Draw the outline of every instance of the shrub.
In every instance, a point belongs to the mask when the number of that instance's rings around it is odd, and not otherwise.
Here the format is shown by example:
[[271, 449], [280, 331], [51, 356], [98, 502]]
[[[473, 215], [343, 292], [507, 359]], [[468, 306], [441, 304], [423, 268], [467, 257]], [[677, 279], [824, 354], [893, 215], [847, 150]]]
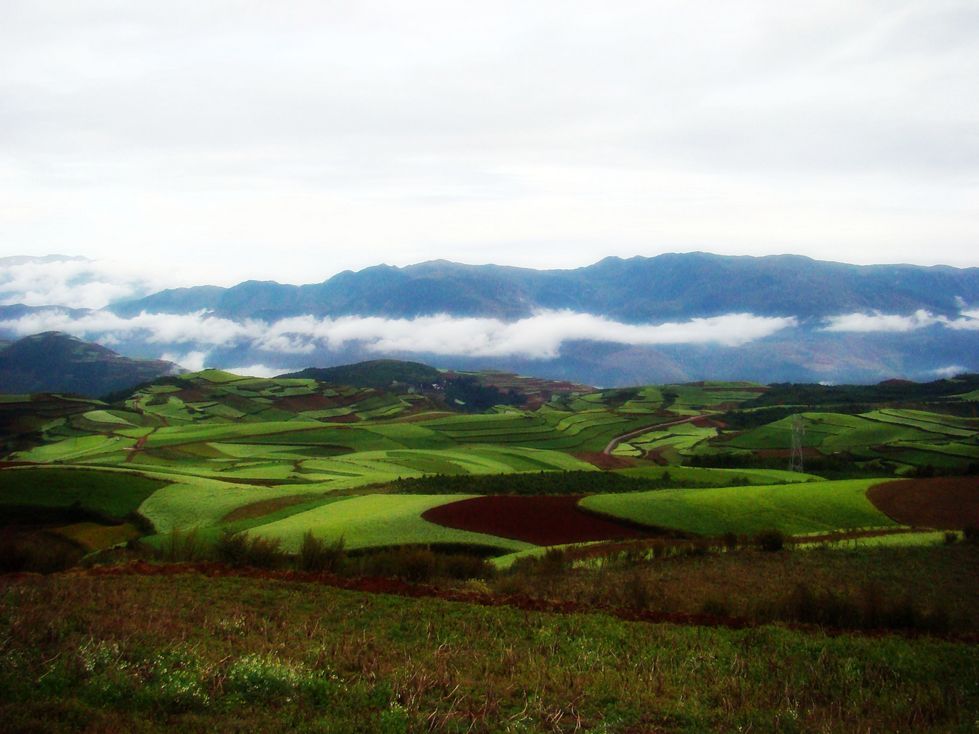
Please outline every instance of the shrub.
[[249, 654], [237, 660], [228, 670], [224, 686], [226, 691], [239, 694], [248, 701], [274, 701], [287, 696], [298, 687], [302, 680], [299, 670], [294, 667], [279, 660], [273, 656], [262, 656], [255, 654]]
[[218, 560], [233, 566], [250, 566], [264, 568], [274, 568], [282, 565], [285, 559], [285, 555], [280, 547], [280, 540], [276, 538], [251, 537], [243, 533], [236, 533], [226, 529], [215, 543], [215, 554]]
[[345, 541], [342, 537], [330, 544], [314, 537], [311, 531], [306, 531], [299, 549], [298, 563], [301, 570], [311, 572], [327, 571], [335, 573], [340, 571], [346, 563]]
[[395, 577], [415, 583], [427, 581], [435, 576], [438, 564], [436, 555], [428, 548], [408, 547], [400, 548], [370, 553], [358, 559], [358, 571], [362, 574], [372, 576]]
[[160, 555], [163, 560], [170, 562], [179, 562], [183, 561], [192, 562], [204, 559], [207, 554], [207, 548], [200, 538], [196, 529], [192, 529], [188, 531], [182, 531], [174, 528], [165, 538], [160, 548]]
[[687, 546], [686, 551], [687, 555], [694, 556], [706, 556], [711, 548], [710, 541], [705, 538], [696, 538]]
[[547, 575], [558, 575], [564, 571], [568, 562], [567, 556], [564, 550], [560, 548], [549, 548], [542, 557], [538, 559], [538, 568], [541, 573]]
[[644, 610], [648, 608], [650, 601], [650, 595], [646, 580], [642, 573], [638, 569], [634, 569], [632, 573], [627, 577], [623, 588], [625, 605], [633, 609], [640, 610]]
[[495, 567], [484, 559], [470, 554], [451, 554], [441, 558], [439, 574], [454, 579], [462, 580], [491, 578], [495, 573]]
[[435, 555], [430, 549], [409, 549], [398, 555], [399, 567], [397, 571], [398, 576], [415, 583], [427, 581], [434, 577], [437, 567], [437, 560]]
[[0, 532], [0, 572], [24, 572], [49, 573], [65, 570], [75, 565], [83, 555], [83, 551], [67, 541], [47, 536], [41, 533], [29, 533], [21, 534], [11, 531]]
[[971, 543], [979, 543], [979, 527], [970, 524], [963, 529], [963, 536], [965, 541]]
[[768, 552], [776, 552], [783, 549], [785, 539], [784, 535], [780, 530], [774, 529], [770, 529], [759, 532], [755, 535], [754, 542], [761, 550]]
[[707, 615], [719, 617], [728, 617], [732, 616], [729, 602], [725, 599], [713, 597], [705, 600], [701, 606], [701, 613]]
[[215, 555], [217, 559], [230, 565], [237, 566], [245, 565], [245, 558], [247, 553], [248, 539], [244, 533], [239, 533], [229, 530], [224, 530], [216, 542], [214, 548]]
[[958, 540], [958, 534], [953, 531], [946, 531], [944, 534], [944, 541], [945, 545], [950, 545], [955, 544]]

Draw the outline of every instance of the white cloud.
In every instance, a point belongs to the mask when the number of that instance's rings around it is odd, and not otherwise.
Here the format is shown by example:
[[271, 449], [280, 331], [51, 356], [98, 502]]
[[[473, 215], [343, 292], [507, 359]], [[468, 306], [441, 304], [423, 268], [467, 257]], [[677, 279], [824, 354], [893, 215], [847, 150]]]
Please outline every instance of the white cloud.
[[957, 376], [957, 375], [969, 372], [968, 368], [960, 365], [951, 365], [931, 370], [931, 374], [941, 378], [949, 378]]
[[[729, 254], [769, 254], [787, 249], [829, 259], [976, 264], [976, 187], [979, 54], [974, 53], [979, 7], [973, 0], [826, 0], [817, 2], [664, 0], [600, 3], [559, 0], [447, 3], [441, 0], [247, 3], [225, 1], [152, 3], [6, 0], [0, 30], [0, 227], [8, 247], [37, 254], [67, 247], [94, 256], [144, 258], [193, 263], [205, 275], [321, 280], [339, 268], [447, 257], [466, 261], [555, 266], [580, 266], [604, 256], [706, 248]], [[268, 257], [272, 245], [290, 257]], [[91, 293], [92, 303], [116, 294]]]
[[937, 325], [957, 330], [979, 330], [979, 309], [962, 310], [957, 318], [950, 318], [945, 316], [933, 314], [922, 308], [909, 315], [885, 314], [880, 312], [844, 314], [828, 318], [822, 330], [829, 332], [848, 332], [863, 333], [886, 332], [908, 332]]
[[312, 352], [316, 343], [334, 351], [356, 341], [375, 353], [407, 352], [486, 357], [520, 355], [541, 359], [558, 357], [562, 343], [574, 340], [605, 341], [636, 345], [711, 343], [736, 346], [765, 337], [796, 324], [795, 318], [775, 318], [736, 314], [654, 325], [631, 325], [588, 314], [565, 311], [546, 311], [512, 323], [490, 318], [457, 318], [444, 315], [429, 316], [412, 319], [389, 319], [378, 317], [348, 317], [318, 319], [310, 316], [285, 319], [270, 325], [265, 334], [255, 341], [256, 347], [269, 351]]
[[953, 320], [948, 323], [949, 327], [956, 330], [979, 330], [979, 309], [974, 309], [970, 310], [963, 310], [960, 314], [960, 318]]
[[85, 258], [53, 256], [42, 258], [26, 258], [22, 257], [0, 258], [0, 305], [23, 304], [30, 306], [61, 306], [80, 309], [98, 309], [115, 302], [139, 297], [187, 281], [178, 275], [180, 268], [155, 269], [143, 263], [133, 263], [108, 260], [90, 260]]
[[[53, 329], [100, 341], [133, 339], [155, 344], [187, 344], [209, 348], [236, 345], [250, 346], [271, 353], [309, 354], [319, 348], [338, 350], [354, 343], [376, 353], [421, 353], [486, 357], [517, 355], [538, 359], [556, 358], [565, 342], [577, 340], [601, 341], [635, 345], [696, 344], [742, 345], [797, 325], [794, 317], [763, 317], [750, 314], [734, 314], [669, 323], [640, 325], [619, 323], [603, 317], [567, 311], [544, 311], [512, 323], [490, 318], [458, 318], [442, 315], [403, 319], [364, 317], [319, 318], [307, 316], [289, 318], [270, 323], [254, 320], [239, 322], [199, 313], [180, 315], [142, 313], [129, 319], [106, 312], [95, 312], [76, 319], [63, 310], [51, 309], [0, 322], [0, 329], [24, 335]], [[194, 350], [181, 357], [170, 355], [171, 360], [189, 366], [203, 363], [205, 352]]]
[[192, 372], [197, 372], [204, 369], [206, 360], [210, 352], [202, 351], [192, 351], [183, 354], [167, 352], [162, 355], [161, 359], [175, 363], [184, 368]]
[[61, 331], [85, 338], [99, 339], [107, 337], [117, 342], [126, 339], [141, 339], [150, 343], [167, 344], [194, 344], [214, 346], [224, 346], [258, 337], [268, 328], [266, 324], [256, 321], [239, 322], [208, 315], [203, 312], [188, 314], [149, 314], [144, 312], [130, 318], [121, 317], [106, 311], [93, 312], [76, 318], [66, 311], [59, 309], [47, 309], [27, 314], [19, 318], [0, 322], [0, 328], [21, 335], [50, 331]]
[[234, 374], [253, 377], [268, 378], [277, 376], [291, 370], [259, 364], [253, 364], [255, 365], [222, 367], [220, 369]]
[[879, 312], [865, 313], [852, 313], [829, 318], [823, 330], [830, 332], [907, 332], [938, 324], [946, 324], [950, 321], [946, 317], [934, 315], [925, 310], [919, 310], [910, 315], [884, 314]]

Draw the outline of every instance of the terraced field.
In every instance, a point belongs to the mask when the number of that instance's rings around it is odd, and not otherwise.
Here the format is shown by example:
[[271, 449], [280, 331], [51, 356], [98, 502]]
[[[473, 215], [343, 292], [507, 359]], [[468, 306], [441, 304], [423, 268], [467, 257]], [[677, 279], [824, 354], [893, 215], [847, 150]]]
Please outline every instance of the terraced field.
[[845, 480], [761, 486], [670, 490], [632, 493], [623, 495], [598, 495], [584, 498], [580, 505], [591, 511], [653, 527], [677, 529], [692, 533], [714, 536], [729, 532], [747, 535], [774, 527], [788, 534], [799, 534], [846, 529], [889, 527], [895, 525], [894, 521], [875, 507], [866, 497], [867, 490], [882, 480]]
[[[194, 529], [211, 539], [227, 528], [277, 538], [293, 551], [306, 528], [327, 540], [343, 535], [352, 548], [418, 543], [484, 546], [508, 553], [528, 546], [509, 537], [435, 525], [421, 516], [449, 503], [451, 494], [395, 496], [400, 478], [598, 471], [597, 465], [647, 483], [655, 491], [585, 497], [581, 508], [637, 523], [694, 533], [751, 532], [774, 526], [791, 533], [895, 525], [862, 496], [874, 480], [826, 484], [819, 476], [775, 469], [792, 440], [791, 416], [742, 430], [731, 429], [723, 420], [736, 406], [765, 398], [767, 388], [749, 383], [708, 383], [554, 392], [552, 382], [534, 387], [541, 404], [532, 410], [500, 405], [484, 414], [451, 414], [419, 394], [330, 385], [307, 378], [258, 379], [210, 370], [151, 383], [112, 403], [58, 397], [9, 396], [0, 402], [0, 413], [16, 436], [31, 435], [33, 444], [10, 453], [8, 460], [38, 466], [2, 472], [0, 506], [77, 507], [119, 521], [136, 511], [160, 534]], [[804, 411], [805, 445], [812, 456], [846, 456], [855, 466], [880, 468], [882, 478], [928, 466], [956, 469], [979, 459], [978, 421], [971, 417], [886, 406], [859, 414]], [[725, 469], [722, 459], [767, 460], [767, 465]], [[76, 528], [69, 533], [109, 537], [116, 531]], [[497, 376], [501, 386], [516, 385], [527, 378]], [[721, 466], [688, 466], [717, 459]], [[519, 512], [517, 503], [503, 513]]]
[[[964, 466], [971, 462], [979, 462], [979, 420], [924, 411], [883, 409], [857, 415], [809, 412], [801, 413], [805, 432], [802, 445], [824, 455], [847, 453], [857, 461], [884, 461], [895, 466], [902, 473], [923, 465], [951, 468]], [[784, 449], [792, 444], [792, 418], [784, 418], [735, 436], [723, 445], [723, 450], [742, 450], [746, 452], [761, 452]], [[717, 447], [710, 446], [705, 452], [715, 451]]]

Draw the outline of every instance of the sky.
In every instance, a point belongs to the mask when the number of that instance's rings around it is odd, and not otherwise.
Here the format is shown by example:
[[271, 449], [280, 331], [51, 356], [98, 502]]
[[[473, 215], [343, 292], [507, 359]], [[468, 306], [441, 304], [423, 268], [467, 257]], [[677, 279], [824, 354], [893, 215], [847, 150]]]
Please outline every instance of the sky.
[[692, 250], [757, 255], [791, 252], [837, 261], [979, 265], [979, 5], [971, 0], [627, 2], [302, 2], [4, 0], [0, 5], [0, 256], [62, 254], [92, 258], [160, 285], [231, 284], [249, 278], [316, 283], [341, 270], [435, 259], [541, 267], [576, 267], [613, 255], [628, 256]]

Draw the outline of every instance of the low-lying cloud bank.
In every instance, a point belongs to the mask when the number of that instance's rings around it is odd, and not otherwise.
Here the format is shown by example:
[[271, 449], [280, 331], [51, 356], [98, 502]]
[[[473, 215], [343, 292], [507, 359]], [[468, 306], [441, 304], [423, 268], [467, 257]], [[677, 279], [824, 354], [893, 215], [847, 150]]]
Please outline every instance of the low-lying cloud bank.
[[958, 318], [954, 318], [933, 314], [925, 310], [919, 310], [910, 315], [884, 314], [879, 312], [865, 313], [853, 313], [831, 317], [823, 330], [830, 332], [850, 332], [863, 333], [886, 332], [908, 332], [936, 325], [940, 325], [955, 330], [979, 330], [979, 309], [966, 310], [962, 309]]
[[[441, 315], [404, 319], [361, 317], [318, 318], [311, 316], [292, 317], [270, 323], [256, 320], [236, 321], [215, 317], [203, 312], [182, 315], [142, 313], [128, 319], [100, 310], [77, 318], [62, 309], [50, 309], [26, 315], [14, 320], [0, 321], [0, 330], [22, 335], [57, 330], [110, 345], [135, 340], [164, 345], [191, 345], [204, 349], [245, 344], [270, 353], [305, 354], [321, 349], [336, 350], [355, 344], [376, 353], [417, 353], [487, 357], [520, 356], [535, 359], [556, 359], [564, 342], [586, 340], [641, 346], [677, 344], [715, 344], [734, 347], [743, 345], [797, 325], [795, 317], [765, 317], [744, 313], [658, 324], [630, 325], [594, 315], [567, 311], [544, 311], [512, 323], [490, 318], [459, 318]], [[191, 352], [195, 363], [203, 359], [200, 352]]]
[[30, 306], [58, 306], [97, 309], [118, 301], [139, 297], [169, 287], [187, 282], [173, 268], [166, 271], [152, 271], [139, 264], [56, 255], [41, 257], [0, 257], [0, 305], [22, 304]]

